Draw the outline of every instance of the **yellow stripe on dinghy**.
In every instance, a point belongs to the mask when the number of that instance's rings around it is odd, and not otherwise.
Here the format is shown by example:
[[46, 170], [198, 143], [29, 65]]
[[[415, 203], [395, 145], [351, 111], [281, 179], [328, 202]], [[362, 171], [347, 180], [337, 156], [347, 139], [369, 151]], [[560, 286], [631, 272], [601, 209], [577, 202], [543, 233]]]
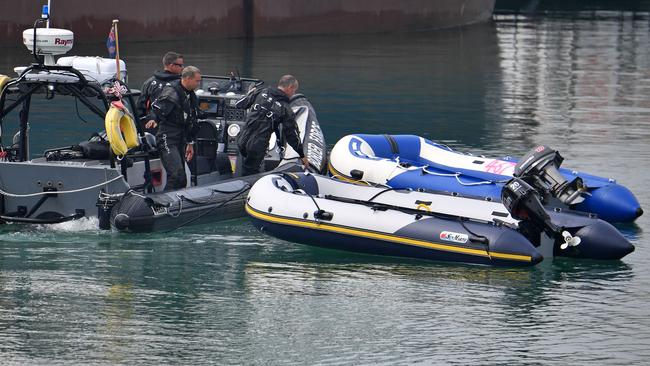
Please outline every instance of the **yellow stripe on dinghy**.
[[113, 152], [116, 156], [121, 157], [125, 155], [129, 149], [136, 147], [139, 145], [136, 126], [133, 118], [125, 107], [123, 110], [112, 104], [105, 116], [105, 125], [107, 137]]
[[273, 223], [302, 227], [350, 235], [393, 242], [400, 244], [409, 245], [444, 251], [484, 257], [488, 257], [525, 262], [532, 262], [532, 256], [496, 252], [477, 249], [459, 247], [421, 240], [408, 238], [390, 234], [367, 231], [341, 226], [310, 221], [277, 216], [258, 211], [253, 208], [247, 203], [245, 207], [248, 214], [258, 219]]

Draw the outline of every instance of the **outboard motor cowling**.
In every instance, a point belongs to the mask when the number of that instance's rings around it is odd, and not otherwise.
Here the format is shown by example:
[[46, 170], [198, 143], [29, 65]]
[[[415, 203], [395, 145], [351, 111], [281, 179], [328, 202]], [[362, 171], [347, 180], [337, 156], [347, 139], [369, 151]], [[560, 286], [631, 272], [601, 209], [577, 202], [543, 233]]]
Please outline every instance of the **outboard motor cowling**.
[[513, 176], [524, 179], [544, 195], [542, 199], [547, 202], [547, 195], [550, 195], [558, 199], [563, 203], [570, 206], [583, 202], [585, 198], [581, 194], [587, 190], [581, 178], [577, 177], [570, 182], [560, 173], [559, 168], [564, 159], [557, 151], [544, 145], [540, 145], [527, 153], [515, 167]]
[[540, 200], [539, 193], [532, 187], [520, 178], [513, 178], [503, 187], [501, 195], [502, 202], [507, 209], [515, 219], [529, 222], [535, 226], [541, 231], [545, 232], [552, 238], [560, 231], [558, 227], [553, 224], [549, 215]]

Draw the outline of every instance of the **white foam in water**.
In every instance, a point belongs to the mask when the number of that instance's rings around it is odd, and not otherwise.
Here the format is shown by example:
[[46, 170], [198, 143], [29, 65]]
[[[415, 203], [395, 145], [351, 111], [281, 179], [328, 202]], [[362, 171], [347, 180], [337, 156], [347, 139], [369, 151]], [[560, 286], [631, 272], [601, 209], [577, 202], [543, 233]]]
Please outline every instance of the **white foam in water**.
[[76, 220], [69, 221], [57, 224], [45, 225], [38, 225], [37, 228], [38, 231], [69, 232], [99, 231], [99, 223], [97, 217], [85, 217], [80, 219]]

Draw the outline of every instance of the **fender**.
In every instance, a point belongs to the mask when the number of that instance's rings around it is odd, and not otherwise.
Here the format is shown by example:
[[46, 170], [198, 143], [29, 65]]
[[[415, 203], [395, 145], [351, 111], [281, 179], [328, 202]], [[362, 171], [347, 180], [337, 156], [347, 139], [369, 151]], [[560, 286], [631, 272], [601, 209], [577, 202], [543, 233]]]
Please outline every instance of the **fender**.
[[120, 102], [112, 102], [110, 107], [106, 114], [105, 121], [105, 127], [108, 141], [114, 154], [119, 157], [123, 157], [129, 149], [139, 146], [137, 131], [134, 120], [127, 108]]

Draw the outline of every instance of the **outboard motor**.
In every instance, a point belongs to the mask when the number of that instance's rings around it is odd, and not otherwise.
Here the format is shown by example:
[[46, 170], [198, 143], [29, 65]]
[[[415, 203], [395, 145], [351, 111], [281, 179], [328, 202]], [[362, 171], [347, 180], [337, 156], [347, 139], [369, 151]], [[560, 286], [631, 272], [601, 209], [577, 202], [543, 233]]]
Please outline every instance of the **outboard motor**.
[[115, 195], [107, 194], [102, 191], [99, 195], [96, 205], [98, 209], [98, 213], [99, 227], [100, 230], [111, 230], [111, 212], [114, 206], [120, 201], [121, 195]]
[[542, 199], [547, 203], [549, 195], [558, 199], [564, 204], [569, 206], [581, 203], [585, 199], [581, 194], [586, 191], [586, 187], [580, 177], [576, 177], [573, 181], [569, 182], [558, 170], [564, 159], [557, 151], [544, 145], [540, 145], [527, 153], [515, 167], [513, 175], [526, 181], [543, 194]]
[[565, 249], [569, 246], [577, 246], [581, 241], [580, 237], [573, 237], [570, 232], [564, 230], [553, 223], [551, 218], [542, 204], [539, 197], [539, 193], [532, 187], [520, 178], [513, 178], [506, 184], [502, 190], [502, 202], [513, 218], [527, 223], [538, 229], [539, 232], [544, 231], [550, 238], [560, 238], [564, 241], [560, 246], [561, 249]]
[[545, 209], [540, 200], [538, 192], [532, 187], [520, 178], [513, 178], [503, 187], [501, 195], [502, 201], [513, 218], [519, 220], [519, 231], [535, 244], [540, 245], [541, 233], [545, 232], [554, 242], [554, 255], [571, 257], [597, 259], [619, 259], [634, 251], [634, 246], [615, 228], [610, 224], [594, 216], [573, 211], [564, 212]]

